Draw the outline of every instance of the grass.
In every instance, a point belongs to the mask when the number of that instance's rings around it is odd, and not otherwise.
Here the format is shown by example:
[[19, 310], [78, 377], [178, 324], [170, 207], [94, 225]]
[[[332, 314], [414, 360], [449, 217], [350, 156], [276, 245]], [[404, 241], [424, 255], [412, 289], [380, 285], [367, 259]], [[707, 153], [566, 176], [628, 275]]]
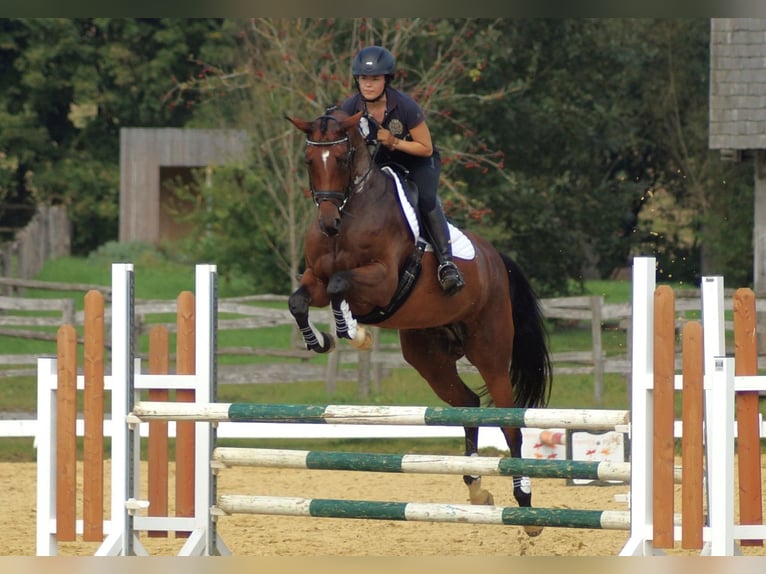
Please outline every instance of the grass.
[[586, 294], [591, 295], [600, 295], [604, 297], [604, 303], [619, 303], [631, 301], [632, 289], [632, 283], [628, 281], [598, 280], [590, 280], [586, 282]]

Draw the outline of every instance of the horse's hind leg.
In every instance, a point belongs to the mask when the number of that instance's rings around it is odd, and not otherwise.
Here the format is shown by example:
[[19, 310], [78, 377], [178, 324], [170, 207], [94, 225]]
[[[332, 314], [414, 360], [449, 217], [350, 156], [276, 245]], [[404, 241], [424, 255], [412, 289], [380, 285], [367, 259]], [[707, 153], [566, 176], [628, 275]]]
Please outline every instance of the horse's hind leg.
[[[513, 476], [513, 495], [519, 506], [532, 508], [532, 492], [531, 481], [528, 476]], [[501, 427], [501, 430], [509, 447], [511, 457], [521, 459], [522, 457], [522, 433], [520, 429], [515, 427]], [[512, 398], [509, 400], [505, 392], [493, 392], [493, 387], [488, 386], [495, 407], [506, 408], [512, 408], [514, 405]], [[527, 535], [531, 537], [537, 536], [542, 533], [543, 528], [539, 526], [527, 525], [523, 527]], [[506, 387], [510, 389], [511, 386], [507, 376], [504, 376], [499, 379], [503, 381], [502, 390]]]
[[[532, 492], [531, 481], [528, 476], [513, 476], [513, 494], [515, 499], [520, 507], [532, 507]], [[501, 429], [509, 445], [511, 457], [522, 458], [522, 434], [520, 429], [505, 427]], [[525, 532], [530, 536], [537, 536], [543, 531], [542, 527], [534, 526], [525, 526]]]
[[[446, 330], [437, 329], [400, 331], [400, 338], [403, 356], [408, 363], [413, 366], [426, 381], [438, 397], [450, 406], [463, 407], [477, 407], [481, 404], [479, 396], [465, 384], [458, 374], [456, 362], [462, 355], [461, 351], [455, 348], [454, 339], [448, 335]], [[470, 503], [478, 505], [493, 505], [494, 501], [492, 494], [481, 486], [481, 476], [465, 475], [463, 479], [469, 491]], [[478, 455], [478, 427], [465, 427], [465, 456], [474, 456]]]
[[[476, 346], [470, 345], [467, 354], [470, 361], [476, 366], [485, 382], [494, 406], [501, 408], [511, 408], [515, 407], [513, 389], [511, 383], [506, 360], [497, 360], [504, 357], [499, 346]], [[532, 491], [530, 478], [526, 476], [513, 476], [513, 494], [515, 499], [520, 507], [532, 507]], [[522, 458], [522, 433], [520, 429], [515, 427], [501, 427], [512, 458]], [[538, 536], [544, 528], [536, 526], [525, 526], [524, 530], [530, 536]], [[492, 352], [487, 351], [492, 348]]]
[[[494, 505], [494, 498], [491, 492], [482, 487], [481, 476], [477, 475], [464, 475], [463, 480], [468, 488], [470, 503], [476, 505]], [[478, 427], [464, 427], [465, 437], [465, 456], [476, 456], [478, 453]]]

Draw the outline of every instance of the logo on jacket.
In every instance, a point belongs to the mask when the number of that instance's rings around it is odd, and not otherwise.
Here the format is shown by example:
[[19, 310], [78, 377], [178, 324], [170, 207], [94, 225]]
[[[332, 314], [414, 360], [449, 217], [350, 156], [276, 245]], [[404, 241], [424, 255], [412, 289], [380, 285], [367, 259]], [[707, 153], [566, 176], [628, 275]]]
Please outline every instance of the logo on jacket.
[[402, 136], [404, 133], [404, 127], [402, 123], [399, 119], [394, 118], [389, 122], [388, 129], [390, 132], [396, 136]]

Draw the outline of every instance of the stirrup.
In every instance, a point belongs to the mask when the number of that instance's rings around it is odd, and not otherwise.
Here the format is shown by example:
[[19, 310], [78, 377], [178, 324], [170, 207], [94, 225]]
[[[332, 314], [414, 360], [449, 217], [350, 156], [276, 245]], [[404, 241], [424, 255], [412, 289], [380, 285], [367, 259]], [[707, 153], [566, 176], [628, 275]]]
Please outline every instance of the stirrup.
[[443, 291], [449, 296], [454, 295], [464, 287], [465, 283], [458, 267], [453, 261], [445, 261], [444, 263], [440, 264], [437, 270], [437, 278]]

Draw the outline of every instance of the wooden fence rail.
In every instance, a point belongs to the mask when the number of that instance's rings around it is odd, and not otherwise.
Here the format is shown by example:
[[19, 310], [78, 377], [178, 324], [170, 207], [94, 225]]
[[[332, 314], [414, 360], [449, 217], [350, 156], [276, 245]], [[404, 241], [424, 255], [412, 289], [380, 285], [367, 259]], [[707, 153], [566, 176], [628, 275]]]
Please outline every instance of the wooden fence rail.
[[[591, 336], [590, 348], [585, 350], [552, 353], [555, 374], [578, 374], [592, 376], [594, 383], [594, 404], [602, 404], [604, 376], [608, 373], [630, 374], [630, 349], [631, 307], [629, 303], [607, 304], [601, 295], [541, 299], [543, 313], [547, 320], [590, 324]], [[54, 328], [66, 323], [82, 325], [83, 311], [74, 312], [73, 299], [47, 299], [11, 297], [0, 297], [0, 335], [55, 341], [56, 335]], [[360, 352], [341, 344], [329, 358], [325, 376], [328, 391], [332, 391], [338, 378], [349, 378], [349, 369], [342, 367], [357, 364], [356, 375], [361, 397], [368, 396], [372, 388], [379, 389], [381, 380], [389, 370], [407, 366], [397, 344], [381, 344], [378, 328], [374, 328], [374, 346], [371, 352]], [[283, 325], [294, 325], [294, 321], [287, 308], [270, 308], [256, 305], [261, 302], [286, 302], [287, 297], [279, 295], [258, 295], [254, 296], [220, 299], [218, 307], [218, 328], [222, 331], [232, 329], [253, 329]], [[157, 324], [157, 315], [168, 315], [160, 318], [160, 323], [171, 333], [175, 332], [176, 300], [145, 300], [135, 302], [136, 326], [139, 335], [148, 333], [149, 328]], [[292, 358], [307, 363], [316, 355], [300, 348], [274, 349], [258, 349], [250, 347], [218, 348], [219, 356], [265, 356], [277, 359]], [[700, 311], [700, 298], [697, 290], [680, 291], [676, 301], [677, 325], [680, 330], [689, 314]], [[0, 369], [0, 375], [34, 374], [35, 355], [0, 355], [0, 366], [27, 366], [27, 369]], [[606, 329], [621, 329], [627, 332], [625, 353], [608, 356], [604, 350], [602, 336]], [[0, 283], [42, 289], [64, 290], [62, 284], [27, 280], [5, 280], [0, 277]], [[313, 310], [315, 323], [328, 325], [333, 319], [328, 309]], [[248, 373], [243, 367], [239, 373], [230, 373], [231, 382], [247, 382]], [[466, 360], [458, 364], [461, 372], [476, 372]], [[111, 324], [111, 308], [107, 305], [104, 311], [105, 325]], [[757, 301], [758, 311], [766, 311], [766, 298]], [[107, 287], [98, 287], [108, 301], [110, 293]], [[77, 285], [74, 291], [90, 290], [93, 286]], [[759, 357], [759, 364], [766, 364], [766, 357]], [[726, 297], [726, 305], [731, 308], [731, 297]], [[260, 371], [267, 368], [259, 363]]]

